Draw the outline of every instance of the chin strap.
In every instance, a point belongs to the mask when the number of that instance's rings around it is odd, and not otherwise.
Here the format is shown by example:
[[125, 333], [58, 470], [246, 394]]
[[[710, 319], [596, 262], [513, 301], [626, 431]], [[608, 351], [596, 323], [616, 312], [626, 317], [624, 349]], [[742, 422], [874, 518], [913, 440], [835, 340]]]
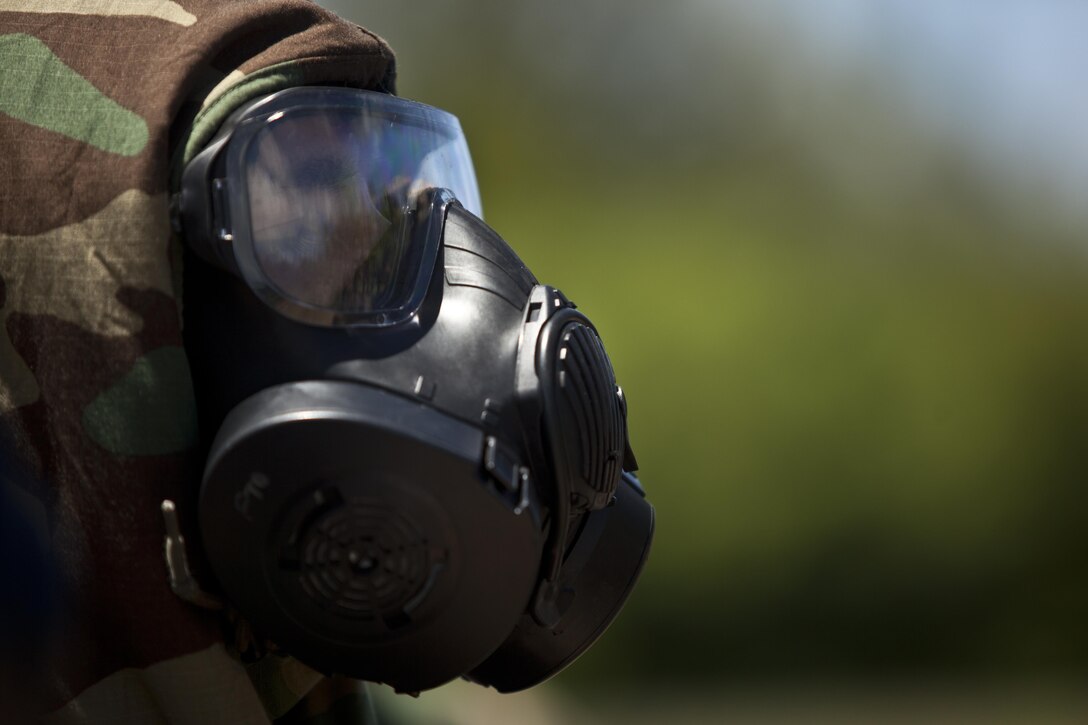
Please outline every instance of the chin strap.
[[204, 591], [193, 576], [188, 563], [184, 538], [181, 534], [175, 503], [170, 500], [163, 500], [161, 507], [165, 525], [164, 554], [168, 572], [170, 586], [173, 593], [186, 602], [209, 610], [221, 610], [225, 606], [221, 599]]

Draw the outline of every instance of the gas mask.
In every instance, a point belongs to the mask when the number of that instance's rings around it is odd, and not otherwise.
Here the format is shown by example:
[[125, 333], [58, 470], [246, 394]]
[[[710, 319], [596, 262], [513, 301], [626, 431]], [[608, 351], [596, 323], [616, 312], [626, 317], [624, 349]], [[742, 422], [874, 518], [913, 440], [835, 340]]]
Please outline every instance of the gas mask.
[[595, 326], [559, 290], [540, 284], [503, 239], [481, 221], [479, 193], [458, 120], [437, 109], [378, 93], [350, 89], [306, 87], [282, 91], [239, 108], [184, 172], [174, 216], [192, 257], [185, 265], [185, 333], [203, 432], [217, 431], [210, 441], [197, 512], [204, 553], [223, 592], [257, 632], [315, 669], [388, 684], [400, 691], [426, 690], [460, 676], [508, 693], [537, 684], [569, 664], [599, 637], [621, 608], [642, 569], [653, 536], [654, 514], [637, 479], [627, 433], [626, 404]]

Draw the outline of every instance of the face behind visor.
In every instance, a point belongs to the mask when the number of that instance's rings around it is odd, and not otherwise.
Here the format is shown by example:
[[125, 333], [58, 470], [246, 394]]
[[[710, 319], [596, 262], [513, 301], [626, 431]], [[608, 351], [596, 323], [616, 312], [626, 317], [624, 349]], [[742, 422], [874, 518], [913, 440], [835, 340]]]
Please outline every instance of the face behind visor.
[[222, 590], [259, 633], [316, 669], [390, 684], [402, 692], [428, 689], [461, 675], [506, 692], [530, 687], [559, 671], [595, 641], [619, 611], [645, 562], [653, 532], [653, 512], [632, 472], [636, 467], [627, 438], [626, 405], [595, 326], [557, 290], [540, 284], [506, 243], [479, 219], [479, 198], [468, 152], [456, 119], [442, 111], [381, 94], [346, 89], [298, 88], [271, 95], [236, 112], [205, 151], [185, 169], [176, 217], [195, 258], [186, 263], [185, 327], [203, 431], [218, 431], [210, 442], [198, 513], [204, 547]]

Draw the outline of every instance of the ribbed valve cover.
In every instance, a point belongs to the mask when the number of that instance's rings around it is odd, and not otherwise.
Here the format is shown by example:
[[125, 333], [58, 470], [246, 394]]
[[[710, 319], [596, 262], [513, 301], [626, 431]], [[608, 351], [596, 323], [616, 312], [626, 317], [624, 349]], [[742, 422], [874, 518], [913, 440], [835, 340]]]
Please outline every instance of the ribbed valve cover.
[[579, 321], [572, 321], [563, 328], [557, 348], [556, 373], [557, 431], [565, 454], [557, 465], [565, 465], [570, 484], [572, 514], [603, 508], [612, 498], [621, 475], [626, 441], [626, 420], [611, 364], [598, 334], [593, 328]]

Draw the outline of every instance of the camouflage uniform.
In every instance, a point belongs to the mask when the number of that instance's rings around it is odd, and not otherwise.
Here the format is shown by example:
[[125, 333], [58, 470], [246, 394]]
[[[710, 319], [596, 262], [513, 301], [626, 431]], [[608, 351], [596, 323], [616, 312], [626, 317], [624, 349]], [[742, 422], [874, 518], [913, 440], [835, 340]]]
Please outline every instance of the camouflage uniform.
[[[280, 88], [301, 84], [334, 83], [391, 91], [394, 77], [393, 53], [381, 39], [303, 0], [228, 2], [221, 0], [0, 0], [0, 375], [0, 422], [44, 484], [36, 494], [47, 514], [58, 563], [62, 604], [43, 701], [49, 723], [261, 723], [292, 711], [292, 721], [305, 722], [307, 713], [326, 723], [331, 687], [317, 684], [322, 677], [288, 657], [271, 654], [252, 661], [218, 614], [183, 603], [168, 588], [163, 556], [162, 499], [177, 500], [183, 525], [191, 526], [199, 474], [193, 394], [180, 330], [180, 242], [171, 236], [167, 206], [172, 180], [237, 104]], [[351, 708], [349, 697], [333, 709]]]

